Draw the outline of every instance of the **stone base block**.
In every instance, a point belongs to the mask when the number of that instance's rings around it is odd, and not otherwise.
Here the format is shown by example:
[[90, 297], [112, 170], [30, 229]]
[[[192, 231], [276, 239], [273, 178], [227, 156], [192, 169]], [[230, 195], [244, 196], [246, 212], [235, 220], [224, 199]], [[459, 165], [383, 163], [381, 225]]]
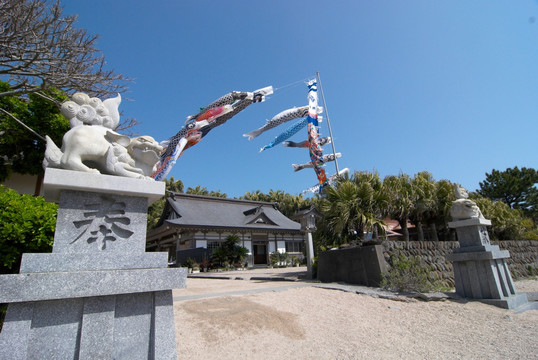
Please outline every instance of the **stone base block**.
[[46, 168], [44, 180], [45, 197], [47, 201], [58, 202], [60, 198], [60, 194], [62, 190], [69, 190], [129, 196], [140, 197], [148, 198], [148, 206], [161, 198], [165, 192], [165, 183], [161, 181], [142, 180], [138, 179], [117, 176], [98, 174], [54, 168]]
[[157, 252], [136, 254], [126, 253], [119, 256], [115, 253], [101, 252], [103, 253], [91, 254], [51, 253], [27, 253], [23, 254], [19, 273], [67, 272], [77, 271], [116, 270], [142, 269], [163, 268], [168, 268], [168, 253], [162, 252]]
[[517, 294], [515, 288], [513, 281], [505, 260], [506, 254], [499, 252], [491, 252], [487, 252], [455, 253], [447, 256], [447, 259], [453, 262], [456, 293], [465, 298], [476, 299], [482, 302], [508, 309], [514, 309], [522, 305], [527, 302], [527, 298], [525, 294]]
[[[114, 263], [112, 254], [105, 254], [96, 257], [83, 254], [54, 254], [24, 254], [21, 274], [4, 275], [0, 277], [0, 302], [10, 303], [0, 337], [0, 359], [177, 359], [173, 310], [172, 289], [186, 287], [186, 268], [165, 268], [167, 253], [153, 253], [128, 255]], [[113, 269], [95, 270], [100, 267]], [[162, 266], [152, 268], [146, 266]], [[125, 268], [134, 265], [131, 269]]]
[[155, 269], [143, 269], [121, 270], [91, 271], [63, 272], [37, 273], [11, 274], [0, 276], [0, 286], [3, 290], [0, 294], [0, 303], [7, 303], [52, 300], [134, 293], [184, 288], [186, 280], [186, 268], [157, 268]]
[[526, 303], [527, 299], [525, 294], [517, 294], [507, 265], [505, 261], [510, 256], [508, 251], [502, 250], [496, 245], [491, 245], [486, 227], [491, 225], [491, 221], [483, 218], [470, 218], [449, 223], [449, 227], [456, 229], [460, 249], [454, 249], [454, 253], [446, 256], [447, 260], [453, 262], [455, 286], [457, 294], [463, 297], [473, 299], [503, 308], [514, 309]]
[[70, 299], [17, 303], [9, 305], [0, 339], [0, 358], [8, 360], [23, 359], [161, 359], [177, 359], [174, 325], [172, 290], [165, 291]]
[[510, 296], [503, 299], [481, 299], [478, 301], [488, 304], [492, 305], [506, 309], [516, 309], [528, 303], [528, 299], [525, 293], [515, 294]]
[[186, 287], [186, 269], [178, 268], [168, 269], [166, 253], [145, 253], [147, 206], [163, 196], [165, 183], [47, 168], [44, 181], [45, 195], [49, 201], [60, 201], [52, 254], [23, 254], [20, 274], [0, 275], [0, 303], [9, 303], [0, 338], [0, 359], [177, 359], [172, 290]]

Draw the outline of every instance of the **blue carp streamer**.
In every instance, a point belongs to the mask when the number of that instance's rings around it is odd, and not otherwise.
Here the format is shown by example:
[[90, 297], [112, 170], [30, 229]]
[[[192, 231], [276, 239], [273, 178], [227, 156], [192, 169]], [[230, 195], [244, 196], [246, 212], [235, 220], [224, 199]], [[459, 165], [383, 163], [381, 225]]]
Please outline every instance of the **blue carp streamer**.
[[274, 140], [260, 149], [260, 153], [261, 152], [269, 148], [271, 148], [290, 138], [290, 137], [294, 135], [307, 125], [308, 120], [305, 118], [288, 127], [284, 132], [283, 131], [280, 135], [276, 136]]

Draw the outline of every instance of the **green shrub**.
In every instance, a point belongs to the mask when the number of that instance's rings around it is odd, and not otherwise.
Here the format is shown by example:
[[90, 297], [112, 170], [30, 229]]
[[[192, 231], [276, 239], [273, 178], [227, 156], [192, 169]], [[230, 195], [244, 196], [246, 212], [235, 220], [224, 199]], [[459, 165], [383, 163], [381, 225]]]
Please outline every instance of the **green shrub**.
[[226, 267], [228, 263], [228, 254], [226, 250], [222, 247], [217, 247], [219, 248], [214, 249], [211, 255], [211, 263], [216, 267]]
[[287, 267], [290, 260], [289, 254], [287, 252], [281, 253], [277, 251], [276, 251], [270, 254], [270, 261], [272, 266], [281, 267]]
[[221, 246], [213, 250], [211, 257], [211, 262], [219, 267], [223, 267], [226, 268], [230, 266], [230, 264], [242, 264], [246, 258], [248, 254], [248, 250], [244, 247], [239, 245], [240, 241], [239, 237], [236, 235], [229, 235], [226, 239]]
[[[315, 279], [317, 278], [318, 260], [318, 256], [315, 256], [312, 260], [311, 269], [312, 267], [312, 278]], [[307, 262], [306, 258], [305, 259]]]
[[381, 288], [393, 291], [420, 292], [426, 292], [431, 291], [433, 287], [429, 280], [428, 276], [429, 270], [425, 267], [421, 266], [419, 257], [413, 257], [407, 258], [401, 254], [399, 257], [391, 257], [391, 267], [390, 271], [382, 274]]
[[538, 240], [538, 228], [535, 224], [533, 220], [528, 218], [524, 218], [521, 223], [521, 224], [524, 229], [523, 239], [528, 240]]
[[298, 256], [290, 256], [290, 260], [291, 266], [298, 266], [301, 262]]
[[19, 269], [21, 258], [23, 253], [35, 253], [50, 252], [52, 249], [58, 206], [53, 203], [46, 202], [43, 197], [36, 197], [29, 195], [20, 195], [15, 191], [0, 184], [0, 273], [17, 273]]
[[205, 271], [209, 269], [210, 269], [211, 265], [211, 262], [208, 260], [207, 259], [203, 259], [200, 263], [200, 265], [201, 269]]
[[189, 257], [190, 258], [187, 258], [183, 264], [183, 266], [189, 268], [193, 268], [194, 264], [195, 264], [195, 260]]

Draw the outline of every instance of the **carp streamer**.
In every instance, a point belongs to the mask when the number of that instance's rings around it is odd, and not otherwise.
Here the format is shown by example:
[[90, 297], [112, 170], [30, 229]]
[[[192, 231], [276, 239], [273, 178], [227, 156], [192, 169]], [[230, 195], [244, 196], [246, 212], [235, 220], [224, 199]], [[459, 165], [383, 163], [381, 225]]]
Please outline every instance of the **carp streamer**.
[[310, 159], [320, 185], [320, 190], [326, 185], [327, 177], [323, 168], [323, 158], [322, 149], [319, 143], [318, 136], [318, 104], [317, 83], [314, 79], [308, 82], [308, 104], [309, 104], [307, 120], [308, 122], [307, 127]]
[[166, 177], [184, 150], [198, 143], [214, 128], [223, 124], [251, 104], [257, 102], [264, 102], [265, 96], [273, 93], [272, 85], [252, 92], [242, 92], [234, 91], [223, 96], [214, 101], [205, 107], [197, 114], [189, 116], [181, 130], [169, 139], [160, 144], [166, 148], [161, 155], [156, 171], [151, 176], [156, 180], [161, 180]]

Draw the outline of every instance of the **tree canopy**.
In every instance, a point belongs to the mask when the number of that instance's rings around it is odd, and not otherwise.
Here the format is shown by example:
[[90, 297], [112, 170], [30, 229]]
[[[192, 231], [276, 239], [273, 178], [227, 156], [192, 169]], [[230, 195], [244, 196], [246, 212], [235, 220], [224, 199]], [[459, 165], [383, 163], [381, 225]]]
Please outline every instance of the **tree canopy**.
[[332, 245], [344, 243], [351, 243], [362, 240], [367, 232], [372, 232], [380, 234], [384, 233], [384, 224], [382, 220], [387, 198], [383, 188], [383, 183], [377, 173], [361, 172], [355, 172], [351, 178], [344, 176], [337, 181], [334, 187], [326, 187], [318, 208], [326, 215], [320, 228], [327, 234], [332, 232], [333, 243], [327, 245]]
[[[42, 163], [46, 144], [40, 135], [48, 135], [57, 144], [61, 144], [63, 135], [69, 128], [69, 122], [60, 112], [54, 102], [36, 94], [29, 94], [26, 102], [16, 97], [8, 96], [0, 97], [0, 109], [4, 109], [8, 113], [0, 111], [0, 181], [4, 181], [13, 170], [22, 174], [39, 175], [43, 173]], [[49, 98], [62, 102], [68, 98], [59, 90], [51, 88], [43, 92]], [[11, 89], [8, 84], [0, 82], [0, 91]], [[19, 123], [16, 119], [20, 120], [35, 132], [30, 131]]]
[[491, 220], [492, 226], [488, 228], [488, 232], [492, 240], [521, 239], [525, 236], [525, 228], [522, 223], [523, 219], [521, 211], [517, 209], [511, 209], [508, 205], [501, 201], [493, 201], [489, 198], [472, 196], [473, 198], [485, 218]]
[[495, 201], [501, 201], [508, 205], [511, 209], [519, 209], [528, 215], [536, 219], [538, 211], [538, 189], [536, 185], [538, 184], [538, 173], [536, 169], [522, 167], [520, 170], [517, 166], [513, 168], [508, 168], [504, 171], [501, 171], [493, 169], [491, 173], [486, 173], [486, 179], [479, 183], [480, 188], [477, 192], [481, 195]]
[[[154, 228], [158, 225], [166, 203], [166, 194], [164, 197], [158, 200], [154, 203], [148, 208], [147, 227], [148, 231]], [[165, 189], [167, 192], [178, 193], [183, 193], [184, 187], [184, 183], [180, 180], [175, 180], [173, 176], [169, 179], [165, 179]]]
[[106, 69], [104, 55], [95, 47], [97, 36], [88, 34], [86, 30], [75, 28], [76, 16], [65, 16], [59, 0], [53, 2], [44, 0], [5, 0], [0, 2], [0, 18], [3, 22], [0, 26], [0, 79], [9, 83], [11, 89], [0, 90], [0, 97], [11, 95], [19, 96], [25, 94], [39, 92], [54, 87], [68, 92], [75, 91], [85, 92], [92, 96], [106, 97], [125, 90], [124, 81], [129, 80], [122, 75]]
[[188, 194], [197, 195], [210, 196], [212, 197], [227, 198], [227, 194], [223, 193], [219, 190], [215, 191], [210, 191], [205, 187], [203, 187], [199, 185], [198, 184], [195, 188], [189, 187], [187, 189], [185, 193]]
[[[324, 192], [317, 202], [318, 207], [325, 215], [314, 235], [317, 248], [322, 249], [345, 243], [360, 242], [366, 233], [373, 233], [373, 238], [383, 225], [382, 220], [388, 218], [398, 221], [402, 229], [402, 240], [407, 241], [409, 236], [407, 226], [409, 220], [416, 228], [418, 240], [424, 240], [423, 224], [429, 228], [428, 238], [432, 240], [455, 240], [455, 232], [448, 227], [448, 222], [452, 220], [450, 216], [450, 209], [455, 198], [454, 184], [447, 180], [436, 181], [429, 172], [419, 172], [412, 177], [406, 174], [392, 175], [387, 176], [381, 181], [376, 173], [356, 172], [350, 177], [346, 176], [339, 178], [334, 186], [325, 188]], [[493, 221], [490, 231], [492, 239], [500, 240], [535, 239], [538, 233], [531, 219], [525, 218], [523, 210], [513, 209], [503, 202], [472, 194], [485, 217]], [[533, 193], [527, 189], [525, 193]]]
[[[59, 111], [59, 104], [67, 99], [66, 93], [84, 92], [91, 96], [102, 97], [109, 97], [126, 90], [126, 81], [130, 80], [112, 70], [105, 69], [105, 57], [96, 47], [97, 36], [75, 26], [76, 16], [65, 16], [59, 0], [0, 0], [0, 81], [0, 175], [0, 181], [5, 180], [13, 168], [20, 174], [42, 175], [41, 164], [45, 148], [44, 136], [48, 135], [59, 146], [63, 135], [70, 127]], [[127, 119], [120, 123], [117, 130], [126, 130], [137, 124], [136, 119]]]
[[271, 189], [267, 194], [257, 190], [253, 192], [247, 192], [239, 199], [247, 200], [269, 202], [276, 204], [277, 209], [286, 216], [289, 217], [293, 216], [301, 207], [308, 205], [311, 201], [307, 199], [304, 199], [302, 195], [293, 195], [288, 193], [281, 190], [275, 190]]

